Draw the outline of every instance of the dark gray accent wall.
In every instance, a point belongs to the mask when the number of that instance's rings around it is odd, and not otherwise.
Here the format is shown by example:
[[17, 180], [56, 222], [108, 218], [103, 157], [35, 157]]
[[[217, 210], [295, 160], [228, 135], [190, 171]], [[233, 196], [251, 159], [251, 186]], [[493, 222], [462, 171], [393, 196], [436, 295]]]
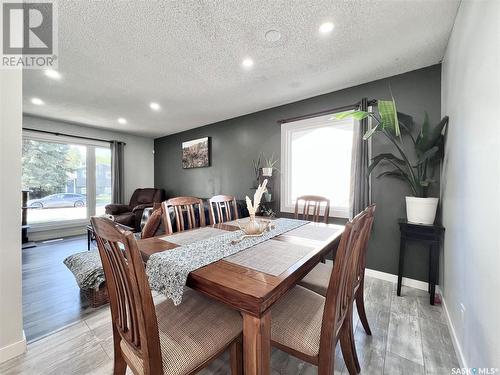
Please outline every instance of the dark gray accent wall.
[[[354, 103], [365, 97], [369, 99], [390, 99], [389, 84], [396, 99], [399, 111], [412, 115], [418, 124], [422, 122], [425, 110], [429, 113], [431, 121], [435, 123], [439, 121], [441, 112], [441, 64], [429, 67], [346, 89], [208, 125], [157, 139], [155, 141], [155, 185], [165, 189], [168, 196], [187, 195], [206, 197], [221, 193], [234, 195], [241, 198], [252, 193], [250, 189], [253, 180], [252, 161], [260, 152], [280, 154], [280, 127], [277, 123], [278, 120], [320, 111]], [[377, 205], [376, 217], [367, 260], [367, 267], [396, 275], [397, 271], [399, 244], [399, 231], [396, 219], [405, 216], [405, 207], [404, 196], [410, 192], [401, 182], [389, 179], [378, 179], [372, 177], [372, 199]], [[181, 142], [206, 136], [211, 137], [211, 166], [206, 168], [190, 169], [182, 169], [181, 160]], [[409, 248], [405, 269], [405, 276], [421, 280], [428, 280], [427, 253], [421, 246], [413, 246]], [[376, 137], [373, 142], [373, 155], [393, 149], [383, 138]], [[440, 191], [437, 186], [434, 191]]]

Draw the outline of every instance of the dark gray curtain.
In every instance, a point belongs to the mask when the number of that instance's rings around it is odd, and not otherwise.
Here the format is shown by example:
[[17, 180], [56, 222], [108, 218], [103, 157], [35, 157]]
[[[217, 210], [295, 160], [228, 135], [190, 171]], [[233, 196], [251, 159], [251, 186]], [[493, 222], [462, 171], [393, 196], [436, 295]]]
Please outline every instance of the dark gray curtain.
[[[369, 146], [368, 142], [363, 140], [363, 136], [368, 129], [368, 119], [363, 119], [355, 124], [353, 140], [351, 170], [350, 202], [351, 210], [351, 218], [353, 217], [366, 208], [370, 203], [370, 183], [368, 174], [369, 158]], [[362, 98], [359, 110], [368, 111], [368, 99]]]
[[124, 167], [124, 163], [123, 159], [124, 149], [125, 144], [121, 142], [115, 141], [111, 141], [111, 156], [112, 188], [112, 203], [119, 204], [124, 204], [124, 173], [123, 175]]

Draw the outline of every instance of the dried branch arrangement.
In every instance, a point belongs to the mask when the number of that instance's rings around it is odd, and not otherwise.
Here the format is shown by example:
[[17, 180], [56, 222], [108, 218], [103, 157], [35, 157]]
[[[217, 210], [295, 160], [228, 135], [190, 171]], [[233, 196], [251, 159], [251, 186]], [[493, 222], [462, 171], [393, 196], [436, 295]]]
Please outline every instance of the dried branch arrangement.
[[267, 184], [268, 180], [266, 179], [265, 179], [262, 184], [259, 185], [254, 195], [254, 200], [252, 205], [252, 202], [248, 196], [246, 196], [246, 200], [247, 208], [249, 212], [250, 216], [255, 216], [255, 215], [259, 208], [263, 193], [267, 190]]

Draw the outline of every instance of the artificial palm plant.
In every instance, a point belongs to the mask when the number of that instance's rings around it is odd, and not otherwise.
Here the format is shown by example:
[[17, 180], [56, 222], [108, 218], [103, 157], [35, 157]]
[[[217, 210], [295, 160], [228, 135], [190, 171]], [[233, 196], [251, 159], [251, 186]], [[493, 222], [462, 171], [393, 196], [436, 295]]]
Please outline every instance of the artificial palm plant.
[[[416, 138], [411, 134], [414, 127], [414, 122], [411, 116], [397, 112], [396, 105], [393, 97], [392, 100], [377, 100], [377, 113], [365, 111], [353, 111], [343, 112], [334, 116], [338, 119], [351, 118], [361, 120], [369, 117], [375, 121], [373, 127], [366, 132], [363, 139], [367, 140], [375, 134], [382, 134], [394, 145], [396, 153], [381, 153], [373, 158], [367, 172], [371, 173], [381, 162], [391, 165], [392, 169], [381, 173], [376, 177], [390, 177], [405, 181], [415, 197], [427, 197], [429, 186], [434, 182], [433, 177], [434, 168], [444, 156], [444, 138], [443, 131], [448, 122], [447, 115], [435, 126], [431, 127], [427, 113], [425, 113], [425, 119]], [[405, 150], [403, 138], [401, 132], [405, 133], [411, 141], [417, 158], [407, 156]]]

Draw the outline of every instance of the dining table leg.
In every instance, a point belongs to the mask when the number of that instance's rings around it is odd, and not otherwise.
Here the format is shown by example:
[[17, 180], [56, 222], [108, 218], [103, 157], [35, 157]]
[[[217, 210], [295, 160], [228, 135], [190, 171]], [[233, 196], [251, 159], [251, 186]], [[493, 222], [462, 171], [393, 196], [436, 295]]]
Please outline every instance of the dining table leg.
[[270, 373], [271, 336], [271, 320], [270, 311], [268, 311], [259, 317], [253, 316], [243, 312], [243, 350], [244, 372], [245, 375], [269, 375]]

